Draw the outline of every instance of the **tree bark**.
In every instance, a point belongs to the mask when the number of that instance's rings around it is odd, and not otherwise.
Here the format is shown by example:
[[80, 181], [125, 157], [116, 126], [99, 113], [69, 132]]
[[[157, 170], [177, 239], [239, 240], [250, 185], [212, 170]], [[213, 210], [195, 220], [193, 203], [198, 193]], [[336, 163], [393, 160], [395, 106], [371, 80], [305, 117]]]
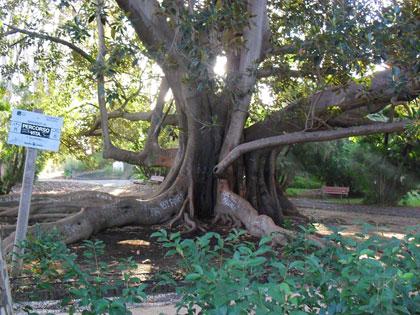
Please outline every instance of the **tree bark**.
[[[249, 16], [249, 23], [234, 33], [244, 45], [227, 45], [219, 40], [220, 47], [225, 47], [228, 61], [227, 78], [223, 87], [207, 84], [204, 88], [198, 83], [212, 81], [211, 67], [215, 58], [216, 50], [209, 53], [203, 51], [203, 66], [209, 74], [194, 73], [193, 62], [202, 62], [183, 47], [186, 42], [196, 43], [204, 40], [196, 37], [195, 26], [191, 25], [185, 37], [179, 35], [183, 14], [192, 15], [199, 5], [190, 0], [187, 8], [182, 1], [176, 3], [172, 15], [163, 14], [160, 0], [115, 0], [121, 9], [125, 12], [140, 40], [152, 58], [159, 64], [165, 74], [154, 110], [151, 114], [115, 112], [108, 113], [106, 104], [104, 68], [106, 51], [103, 25], [100, 16], [102, 1], [98, 3], [97, 19], [98, 37], [97, 76], [100, 117], [94, 125], [96, 131], [100, 121], [105, 157], [137, 164], [157, 165], [171, 168], [158, 192], [148, 200], [114, 197], [107, 194], [68, 195], [59, 197], [52, 204], [59, 210], [46, 215], [42, 203], [34, 204], [33, 221], [59, 218], [63, 214], [68, 216], [57, 221], [42, 223], [45, 230], [57, 228], [67, 242], [76, 241], [108, 227], [131, 224], [184, 223], [188, 232], [201, 227], [197, 219], [212, 218], [246, 228], [252, 235], [259, 236], [275, 233], [275, 241], [281, 245], [296, 234], [279, 226], [287, 216], [300, 217], [299, 213], [280, 188], [276, 179], [278, 151], [283, 145], [336, 139], [350, 136], [403, 130], [408, 122], [395, 122], [388, 124], [366, 124], [366, 115], [378, 111], [394, 101], [408, 101], [418, 96], [420, 80], [411, 77], [403, 91], [396, 93], [390, 70], [375, 75], [369, 88], [351, 82], [345, 87], [331, 87], [290, 105], [245, 129], [254, 88], [259, 77], [270, 75], [300, 75], [286, 68], [258, 69], [267, 52], [267, 0], [247, 0], [243, 14]], [[145, 119], [151, 122], [147, 144], [142, 152], [133, 152], [117, 148], [112, 142], [108, 123], [109, 119], [118, 117], [129, 119]], [[180, 130], [179, 149], [162, 150], [157, 140], [163, 123], [176, 123]], [[164, 97], [169, 87], [173, 93], [177, 114], [164, 120]], [[15, 209], [0, 209], [0, 216], [12, 217]], [[283, 53], [295, 47], [282, 47], [271, 53]], [[10, 246], [11, 234], [5, 239], [5, 245]], [[28, 34], [60, 43], [55, 39]], [[69, 43], [62, 44], [77, 51], [77, 47], [70, 47]], [[89, 60], [81, 51], [77, 52]]]

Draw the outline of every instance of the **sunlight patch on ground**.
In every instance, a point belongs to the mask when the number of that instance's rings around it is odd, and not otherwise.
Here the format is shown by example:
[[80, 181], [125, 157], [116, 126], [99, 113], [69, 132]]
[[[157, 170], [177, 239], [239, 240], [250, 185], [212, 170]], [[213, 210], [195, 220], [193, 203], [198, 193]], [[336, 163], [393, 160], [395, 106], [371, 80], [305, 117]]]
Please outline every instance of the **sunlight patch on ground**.
[[[392, 238], [394, 237], [400, 240], [404, 238], [406, 234], [404, 233], [392, 231], [383, 231], [389, 228], [382, 226], [375, 230], [368, 231], [368, 234], [375, 235], [386, 238]], [[360, 225], [341, 225], [342, 231], [341, 229], [339, 233], [344, 236], [350, 237], [354, 237], [356, 233], [361, 233], [363, 229]], [[322, 223], [314, 223], [314, 225], [318, 234], [325, 236], [331, 235], [334, 231], [329, 227]]]
[[126, 240], [120, 241], [117, 243], [123, 245], [140, 246], [150, 246], [150, 242], [148, 241], [143, 240], [139, 239], [133, 239], [131, 240]]
[[137, 266], [135, 270], [133, 270], [134, 274], [140, 275], [143, 274], [148, 274], [152, 272], [152, 265], [150, 264], [145, 264], [139, 263], [141, 264], [137, 264]]
[[316, 229], [317, 233], [321, 235], [326, 236], [332, 234], [332, 231], [325, 225], [321, 223], [315, 223], [313, 224]]
[[396, 232], [391, 232], [393, 231], [387, 232], [382, 231], [380, 232], [375, 232], [376, 235], [387, 238], [394, 238], [392, 237], [402, 240], [405, 236], [405, 234]]

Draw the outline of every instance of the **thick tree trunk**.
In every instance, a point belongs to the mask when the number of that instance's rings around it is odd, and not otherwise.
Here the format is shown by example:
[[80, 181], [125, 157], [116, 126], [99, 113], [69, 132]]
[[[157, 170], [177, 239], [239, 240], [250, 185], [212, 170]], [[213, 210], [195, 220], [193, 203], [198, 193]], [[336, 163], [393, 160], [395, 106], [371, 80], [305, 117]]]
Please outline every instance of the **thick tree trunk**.
[[[220, 159], [221, 150], [228, 113], [225, 107], [219, 105], [217, 97], [182, 84], [179, 80], [180, 74], [175, 71], [167, 71], [167, 77], [169, 84], [174, 92], [181, 131], [179, 149], [170, 172], [157, 195], [147, 201], [134, 198], [119, 198], [103, 193], [89, 192], [75, 193], [59, 196], [45, 196], [33, 201], [30, 223], [41, 223], [44, 230], [58, 229], [66, 242], [72, 242], [89, 237], [93, 233], [109, 227], [136, 224], [148, 225], [169, 222], [173, 223], [178, 222], [184, 223], [190, 232], [200, 226], [195, 220], [214, 217], [227, 219], [238, 226], [244, 226], [255, 235], [264, 235], [274, 232], [285, 232], [276, 224], [281, 224], [284, 215], [279, 206], [282, 202], [278, 197], [274, 179], [275, 169], [273, 154], [269, 151], [257, 154], [256, 162], [236, 163], [233, 168], [236, 177], [228, 180], [236, 185], [234, 189], [238, 192], [244, 188], [249, 199], [256, 199], [250, 204], [244, 198], [230, 190], [225, 180], [218, 179], [213, 173], [213, 169]], [[0, 199], [0, 217], [9, 218], [7, 231], [12, 231], [16, 212], [15, 201], [5, 199], [3, 203]], [[3, 242], [9, 251], [14, 235], [10, 234]], [[285, 234], [276, 237], [280, 244], [285, 242]], [[218, 116], [218, 123], [214, 123], [214, 116]], [[248, 182], [243, 181], [246, 173]], [[254, 188], [256, 193], [250, 193]]]
[[[353, 134], [354, 129], [323, 131], [328, 127], [347, 127], [360, 124], [366, 115], [378, 111], [396, 97], [391, 71], [382, 72], [373, 78], [370, 90], [366, 91], [365, 87], [352, 83], [343, 89], [330, 88], [289, 106], [250, 127], [245, 128], [253, 92], [259, 73], [259, 66], [266, 53], [265, 45], [268, 33], [267, 0], [249, 0], [244, 7], [244, 16], [249, 15], [249, 23], [245, 23], [242, 30], [233, 32], [244, 45], [224, 45], [223, 39], [217, 45], [224, 48], [228, 60], [227, 78], [223, 87], [212, 87], [212, 71], [210, 66], [221, 51], [202, 52], [204, 58], [197, 58], [186, 43], [200, 41], [191, 25], [191, 38], [180, 36], [181, 16], [163, 14], [161, 2], [156, 0], [116, 0], [117, 4], [126, 14], [139, 38], [151, 57], [160, 65], [165, 75], [154, 112], [144, 118], [151, 121], [148, 141], [142, 153], [120, 149], [113, 145], [108, 126], [108, 119], [114, 117], [134, 118], [123, 113], [107, 113], [105, 81], [104, 72], [106, 51], [104, 29], [100, 16], [102, 0], [98, 2], [97, 18], [98, 36], [97, 80], [101, 130], [105, 157], [138, 164], [170, 166], [171, 170], [156, 194], [148, 200], [133, 198], [119, 198], [104, 194], [92, 193], [61, 196], [52, 201], [55, 211], [45, 213], [45, 203], [33, 203], [32, 223], [43, 219], [43, 229], [57, 228], [67, 243], [79, 240], [108, 227], [131, 224], [184, 223], [190, 231], [201, 227], [195, 220], [210, 217], [244, 227], [253, 235], [260, 236], [275, 233], [275, 241], [283, 245], [294, 233], [280, 227], [286, 216], [301, 218], [297, 210], [285, 195], [276, 180], [276, 159], [279, 146], [308, 141], [326, 140]], [[178, 151], [161, 149], [158, 142], [158, 134], [162, 125], [165, 94], [168, 87], [173, 91], [177, 113], [170, 123], [176, 118], [180, 132]], [[21, 32], [66, 45], [91, 62], [92, 58], [70, 43], [39, 34]], [[412, 80], [404, 96], [397, 100], [409, 100], [418, 95], [418, 80]], [[16, 209], [5, 208], [8, 201], [2, 204], [0, 199], [0, 216], [14, 217]], [[383, 127], [388, 132], [404, 129], [405, 123]], [[194, 73], [201, 60], [209, 73]], [[13, 241], [13, 235], [9, 235], [3, 243], [9, 248]], [[183, 11], [183, 2], [178, 2], [177, 12]], [[375, 127], [368, 127], [375, 133], [379, 130]], [[55, 223], [45, 221], [60, 218]], [[193, 8], [189, 7], [189, 14], [193, 14]], [[14, 223], [10, 220], [8, 230]], [[332, 105], [340, 110], [331, 110]], [[95, 121], [95, 132], [99, 124]]]

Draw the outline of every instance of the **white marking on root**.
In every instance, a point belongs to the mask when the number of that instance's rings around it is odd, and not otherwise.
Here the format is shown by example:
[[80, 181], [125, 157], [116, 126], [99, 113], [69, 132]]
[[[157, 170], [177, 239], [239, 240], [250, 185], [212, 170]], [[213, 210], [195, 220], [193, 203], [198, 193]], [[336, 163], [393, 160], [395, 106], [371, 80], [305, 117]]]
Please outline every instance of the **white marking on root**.
[[233, 210], [234, 210], [237, 208], [238, 204], [236, 200], [234, 200], [230, 194], [226, 192], [222, 192], [221, 194], [222, 204], [228, 207]]
[[161, 204], [159, 204], [161, 208], [165, 209], [176, 206], [180, 203], [181, 203], [183, 199], [183, 195], [181, 194], [179, 194], [164, 200], [159, 203]]

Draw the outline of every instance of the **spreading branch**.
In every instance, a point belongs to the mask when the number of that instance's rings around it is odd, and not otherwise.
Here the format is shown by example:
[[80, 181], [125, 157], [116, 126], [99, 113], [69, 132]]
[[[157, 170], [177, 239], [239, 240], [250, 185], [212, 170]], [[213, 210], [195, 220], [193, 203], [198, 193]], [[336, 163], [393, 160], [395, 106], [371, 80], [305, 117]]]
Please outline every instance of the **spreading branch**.
[[253, 17], [249, 27], [244, 29], [243, 36], [246, 44], [241, 50], [237, 72], [239, 79], [235, 87], [241, 96], [235, 100], [235, 110], [233, 111], [229, 125], [221, 151], [220, 156], [223, 157], [240, 142], [248, 111], [252, 95], [251, 91], [256, 82], [256, 69], [259, 63], [264, 56], [263, 46], [264, 42], [264, 37], [267, 31], [266, 27], [267, 17], [267, 1], [256, 1], [248, 1], [248, 11]]
[[[114, 116], [114, 118], [120, 114], [128, 119], [139, 120], [149, 120], [151, 124], [148, 134], [147, 140], [143, 150], [136, 152], [119, 148], [114, 146], [109, 136], [109, 126], [108, 121], [112, 113], [108, 114], [106, 111], [105, 103], [100, 102], [101, 108], [101, 114], [98, 127], [101, 126], [102, 132], [102, 136], [104, 143], [104, 149], [103, 154], [105, 158], [110, 158], [136, 165], [141, 165], [171, 167], [178, 149], [162, 149], [158, 143], [158, 137], [163, 123], [169, 116], [163, 113], [165, 101], [165, 97], [169, 89], [169, 86], [166, 79], [163, 78], [159, 89], [159, 93], [156, 102], [155, 109], [150, 113], [120, 113], [117, 112]], [[175, 114], [170, 116], [176, 118]]]
[[299, 100], [280, 110], [272, 113], [263, 120], [249, 127], [245, 131], [245, 139], [247, 142], [272, 136], [281, 135], [285, 132], [296, 132], [304, 129], [310, 119], [314, 124], [319, 122], [323, 125], [336, 126], [352, 126], [364, 124], [366, 120], [366, 115], [377, 112], [396, 100], [400, 102], [407, 102], [416, 98], [420, 93], [420, 80], [418, 75], [407, 76], [407, 81], [403, 88], [396, 89], [397, 82], [393, 81], [393, 76], [391, 70], [387, 70], [376, 73], [372, 78], [369, 86], [352, 82], [343, 87], [330, 87], [316, 93], [304, 99]]
[[352, 136], [359, 136], [380, 133], [390, 133], [404, 130], [411, 122], [409, 121], [399, 121], [401, 122], [385, 123], [381, 123], [363, 126], [359, 126], [334, 130], [310, 132], [295, 132], [283, 135], [270, 137], [244, 143], [236, 147], [214, 168], [214, 173], [219, 176], [222, 175], [226, 168], [242, 155], [252, 151], [276, 147], [283, 145], [303, 143], [329, 141]]
[[91, 63], [95, 63], [95, 58], [90, 55], [84, 51], [84, 50], [72, 43], [61, 38], [38, 32], [24, 29], [16, 27], [11, 25], [5, 24], [11, 31], [5, 33], [4, 35], [9, 35], [17, 33], [25, 34], [31, 37], [36, 38], [42, 39], [57, 43], [65, 46], [71, 49], [82, 57], [87, 60]]
[[307, 40], [309, 41], [304, 41], [292, 44], [284, 45], [271, 45], [268, 50], [268, 55], [280, 55], [293, 54], [298, 53], [300, 49], [304, 49], [313, 45], [315, 43], [311, 40]]
[[160, 12], [160, 5], [158, 1], [154, 0], [140, 0], [136, 1], [132, 0], [115, 0], [119, 6], [126, 14], [141, 41], [145, 44], [150, 53], [159, 60], [163, 57], [162, 52], [164, 51], [173, 58], [182, 64], [182, 58], [173, 48], [177, 35], [173, 28], [170, 27], [165, 17]]
[[302, 75], [300, 71], [292, 70], [287, 66], [285, 65], [281, 65], [283, 66], [267, 66], [263, 67], [257, 71], [257, 78], [261, 79], [262, 78], [271, 77], [269, 76], [274, 76], [279, 79], [294, 77], [301, 77], [301, 74]]
[[[108, 120], [113, 119], [119, 118], [134, 122], [139, 121], [144, 121], [151, 122], [153, 111], [145, 112], [125, 112], [122, 110], [116, 110], [108, 113]], [[87, 136], [98, 135], [97, 131], [100, 129], [101, 121], [100, 117], [96, 117], [94, 122], [87, 132], [83, 134]], [[174, 114], [170, 114], [165, 117], [162, 123], [163, 126], [169, 125], [176, 126], [178, 125], [177, 115]]]

